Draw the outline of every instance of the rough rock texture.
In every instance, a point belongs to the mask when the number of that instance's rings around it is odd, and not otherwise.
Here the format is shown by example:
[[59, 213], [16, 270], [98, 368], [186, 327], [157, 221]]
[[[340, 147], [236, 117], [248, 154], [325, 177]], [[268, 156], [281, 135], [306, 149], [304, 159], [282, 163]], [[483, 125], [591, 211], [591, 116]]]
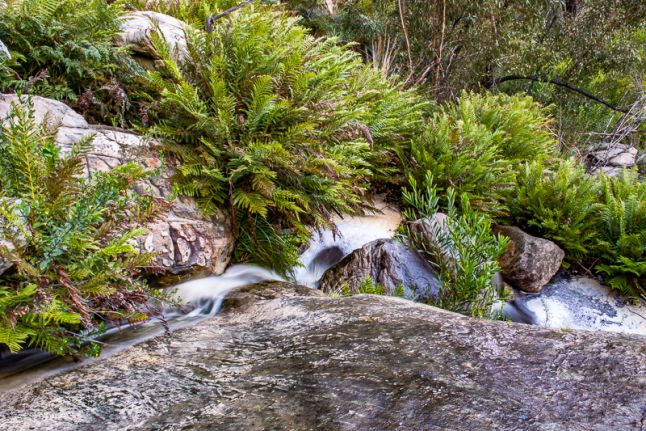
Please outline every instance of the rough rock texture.
[[511, 323], [471, 319], [401, 299], [361, 295], [342, 299], [323, 298], [319, 292], [280, 284], [247, 287], [228, 303], [227, 312], [194, 327], [152, 340], [118, 354], [0, 396], [0, 421], [5, 429], [18, 430], [315, 430], [572, 430], [640, 430], [644, 424], [646, 400], [646, 337], [581, 331], [564, 332]]
[[499, 260], [503, 279], [512, 286], [525, 292], [536, 293], [542, 289], [558, 271], [565, 254], [557, 245], [548, 240], [532, 236], [513, 226], [496, 226], [495, 231], [510, 238], [511, 242], [507, 251]]
[[121, 33], [118, 34], [115, 43], [119, 46], [130, 46], [134, 52], [146, 58], [153, 59], [157, 57], [152, 41], [152, 36], [157, 29], [170, 48], [172, 54], [177, 58], [184, 58], [187, 54], [187, 45], [185, 31], [187, 24], [173, 17], [160, 13], [149, 11], [136, 11], [123, 16], [124, 20], [121, 26]]
[[6, 57], [10, 59], [11, 59], [11, 55], [8, 49], [4, 43], [0, 39], [0, 58], [2, 57]]
[[[163, 268], [169, 274], [176, 274], [203, 272], [219, 274], [224, 271], [229, 261], [233, 245], [233, 239], [228, 216], [224, 212], [206, 219], [198, 209], [194, 200], [187, 198], [177, 198], [157, 221], [147, 226], [149, 233], [140, 239], [142, 249], [160, 254], [155, 263]], [[135, 161], [151, 168], [161, 168], [163, 162], [155, 142], [129, 132], [104, 126], [93, 126], [88, 124], [83, 117], [61, 102], [40, 97], [32, 97], [37, 122], [46, 124], [55, 134], [56, 141], [64, 153], [78, 140], [89, 135], [94, 135], [93, 142], [94, 148], [87, 157], [86, 173], [109, 170], [129, 161]], [[171, 163], [165, 165], [161, 175], [138, 186], [138, 191], [160, 197], [168, 197], [171, 193], [170, 177], [173, 172], [173, 167]], [[5, 118], [10, 112], [11, 103], [17, 102], [17, 95], [0, 95], [0, 119]]]
[[436, 297], [441, 286], [431, 265], [417, 252], [408, 248], [403, 244], [391, 239], [380, 239], [369, 243], [354, 251], [324, 273], [319, 285], [320, 289], [326, 292], [334, 292], [340, 290], [345, 283], [351, 290], [356, 292], [361, 283], [368, 277], [374, 282], [383, 285], [388, 293], [393, 293], [401, 284], [408, 290], [407, 297], [422, 300]]
[[635, 165], [637, 161], [638, 149], [629, 145], [619, 144], [603, 144], [594, 148], [590, 155], [590, 162], [593, 167], [593, 172], [601, 172], [611, 176], [618, 176], [626, 168], [630, 168]]

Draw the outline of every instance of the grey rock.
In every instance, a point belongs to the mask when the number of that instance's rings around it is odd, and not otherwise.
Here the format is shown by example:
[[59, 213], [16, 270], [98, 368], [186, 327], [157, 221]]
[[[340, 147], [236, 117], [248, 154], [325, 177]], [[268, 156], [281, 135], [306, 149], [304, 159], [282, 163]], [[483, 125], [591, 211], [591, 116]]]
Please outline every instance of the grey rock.
[[513, 323], [473, 319], [396, 298], [361, 295], [333, 300], [314, 290], [277, 283], [248, 287], [235, 294], [224, 313], [199, 324], [153, 340], [62, 374], [0, 394], [0, 423], [9, 430], [257, 430], [531, 430], [641, 430], [646, 402], [646, 338], [633, 335], [554, 330]]
[[500, 226], [495, 226], [495, 231], [511, 239], [508, 251], [499, 258], [503, 279], [513, 287], [526, 292], [537, 293], [549, 282], [559, 269], [565, 254], [563, 250], [554, 243], [548, 240], [532, 236], [524, 232], [520, 228], [513, 226]]
[[393, 293], [402, 284], [407, 291], [407, 298], [423, 300], [432, 298], [436, 299], [441, 286], [432, 267], [420, 254], [401, 243], [390, 239], [381, 239], [369, 243], [351, 253], [335, 265], [325, 272], [320, 282], [320, 289], [326, 292], [334, 292], [340, 290], [343, 285], [347, 284], [351, 291], [356, 291], [361, 283], [368, 277], [374, 282], [383, 285], [388, 293]]
[[11, 59], [11, 55], [9, 50], [4, 43], [0, 39], [0, 59], [2, 59], [2, 57], [7, 57], [5, 58]]
[[638, 151], [638, 149], [629, 145], [621, 144], [614, 144], [610, 145], [606, 144], [602, 144], [602, 145], [595, 147], [590, 154], [594, 162], [607, 166], [624, 167], [632, 167], [636, 162]]
[[187, 57], [187, 44], [185, 31], [188, 27], [187, 24], [171, 16], [151, 11], [137, 11], [124, 15], [120, 30], [122, 31], [117, 35], [115, 42], [117, 46], [130, 46], [133, 52], [147, 58], [154, 59], [159, 58], [153, 45], [153, 34], [158, 31], [163, 39], [169, 47], [171, 52], [176, 59], [182, 59]]
[[[230, 260], [234, 242], [230, 220], [228, 213], [220, 212], [211, 217], [203, 216], [192, 198], [176, 198], [156, 221], [147, 225], [148, 233], [138, 240], [141, 249], [157, 254], [154, 264], [162, 269], [164, 282], [174, 282], [177, 276], [188, 274], [221, 274]], [[67, 153], [75, 142], [88, 136], [93, 136], [93, 147], [86, 159], [85, 175], [89, 176], [92, 172], [107, 171], [127, 162], [136, 162], [152, 169], [161, 169], [160, 175], [150, 180], [137, 185], [136, 191], [168, 200], [171, 195], [171, 179], [175, 168], [174, 160], [163, 160], [158, 143], [128, 131], [105, 126], [89, 125], [83, 117], [61, 102], [36, 96], [32, 98], [35, 119], [53, 132], [63, 154]], [[9, 116], [12, 103], [20, 102], [16, 95], [0, 95], [0, 120]]]

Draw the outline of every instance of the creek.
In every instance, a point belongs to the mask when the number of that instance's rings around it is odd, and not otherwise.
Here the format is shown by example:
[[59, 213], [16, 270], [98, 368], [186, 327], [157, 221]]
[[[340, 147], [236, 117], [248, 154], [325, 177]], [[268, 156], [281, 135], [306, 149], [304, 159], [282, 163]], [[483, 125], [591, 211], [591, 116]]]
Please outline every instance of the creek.
[[[559, 275], [539, 294], [531, 295], [516, 291], [512, 302], [504, 305], [503, 313], [507, 319], [517, 322], [556, 328], [598, 330], [646, 334], [646, 306], [643, 302], [639, 305], [631, 304], [595, 280], [589, 278]], [[164, 310], [162, 319], [156, 318], [137, 325], [124, 325], [110, 329], [98, 339], [103, 345], [102, 356], [113, 354], [150, 338], [191, 326], [214, 315], [220, 310], [223, 300], [231, 290], [254, 283], [269, 280], [283, 280], [276, 272], [252, 265], [239, 264], [230, 266], [222, 275], [197, 279], [175, 286], [176, 291], [182, 302], [182, 307]], [[316, 288], [324, 272], [354, 250], [374, 240], [393, 237], [401, 221], [400, 213], [383, 204], [378, 204], [379, 213], [358, 217], [339, 218], [335, 220], [337, 231], [325, 230], [315, 233], [309, 245], [303, 252], [300, 259], [302, 265], [295, 270], [293, 279], [296, 283]], [[81, 363], [69, 358], [59, 358], [33, 349], [14, 355], [0, 354], [0, 392], [9, 391], [21, 385], [72, 369]], [[97, 359], [83, 359], [84, 364]]]

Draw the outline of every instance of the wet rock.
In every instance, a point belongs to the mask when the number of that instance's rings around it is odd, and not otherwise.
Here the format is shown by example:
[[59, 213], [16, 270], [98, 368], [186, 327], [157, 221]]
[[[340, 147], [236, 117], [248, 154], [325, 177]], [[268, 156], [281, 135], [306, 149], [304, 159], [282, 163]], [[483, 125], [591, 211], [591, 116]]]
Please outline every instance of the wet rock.
[[644, 337], [620, 334], [554, 330], [510, 323], [473, 319], [396, 298], [362, 295], [337, 299], [322, 297], [318, 292], [283, 284], [265, 284], [244, 289], [245, 303], [194, 327], [163, 336], [57, 376], [0, 395], [0, 420], [6, 430], [75, 430], [265, 430], [269, 429], [370, 430], [639, 430], [643, 422], [643, 407], [646, 403], [646, 381], [638, 377], [646, 374]]
[[[147, 225], [148, 233], [139, 239], [141, 249], [158, 254], [154, 263], [161, 268], [167, 282], [175, 281], [175, 277], [184, 274], [221, 274], [229, 262], [233, 246], [233, 239], [229, 216], [223, 212], [204, 218], [193, 199], [181, 197], [174, 200], [156, 221]], [[136, 190], [140, 193], [166, 199], [171, 195], [171, 180], [175, 166], [172, 160], [163, 160], [157, 143], [136, 134], [113, 127], [89, 125], [83, 117], [61, 102], [36, 96], [32, 97], [35, 119], [53, 132], [63, 154], [69, 151], [75, 142], [88, 136], [93, 136], [93, 148], [87, 156], [85, 173], [88, 177], [93, 172], [110, 170], [126, 162], [137, 162], [151, 169], [164, 168], [158, 176], [137, 185]], [[9, 115], [12, 103], [19, 102], [16, 95], [0, 95], [0, 119]]]
[[606, 331], [638, 334], [646, 336], [646, 301], [642, 300], [634, 301], [629, 298], [623, 297], [616, 291], [591, 278], [571, 276], [564, 274], [558, 274], [549, 284], [542, 289], [539, 295], [533, 295], [517, 292], [513, 300], [505, 309], [505, 314], [514, 320], [554, 328], [584, 329], [594, 331]]
[[185, 32], [187, 24], [171, 16], [151, 11], [137, 11], [128, 14], [123, 17], [123, 22], [121, 26], [121, 31], [117, 36], [115, 43], [119, 46], [130, 46], [133, 52], [145, 58], [154, 59], [158, 58], [156, 51], [153, 45], [153, 34], [158, 30], [163, 39], [168, 45], [172, 54], [178, 59], [186, 58], [187, 52], [187, 45]]
[[341, 290], [345, 284], [351, 291], [356, 292], [361, 284], [369, 277], [373, 282], [383, 285], [388, 293], [392, 294], [402, 285], [407, 291], [407, 298], [423, 300], [437, 297], [440, 286], [438, 279], [432, 267], [420, 254], [401, 243], [391, 239], [381, 239], [369, 243], [351, 253], [338, 263], [325, 272], [320, 282], [320, 289], [326, 292], [335, 292]]
[[540, 291], [558, 271], [564, 256], [564, 251], [551, 241], [529, 235], [517, 227], [511, 226], [497, 226], [494, 231], [510, 238], [511, 242], [507, 251], [499, 260], [503, 279], [512, 286], [522, 291], [535, 293]]

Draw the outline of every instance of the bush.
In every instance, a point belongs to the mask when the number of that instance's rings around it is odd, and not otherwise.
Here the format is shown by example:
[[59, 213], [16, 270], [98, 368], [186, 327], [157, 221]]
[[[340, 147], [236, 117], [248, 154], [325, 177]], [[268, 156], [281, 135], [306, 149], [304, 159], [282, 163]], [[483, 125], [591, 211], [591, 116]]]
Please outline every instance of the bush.
[[522, 166], [517, 176], [516, 187], [510, 191], [507, 205], [513, 222], [532, 233], [551, 239], [565, 249], [567, 262], [580, 261], [594, 250], [597, 235], [596, 218], [598, 207], [598, 181], [573, 159], [566, 160], [556, 159], [551, 167], [540, 161], [535, 161]]
[[[396, 154], [421, 124], [421, 104], [413, 92], [405, 91], [371, 68], [364, 66], [356, 55], [333, 40], [314, 39], [288, 15], [276, 9], [249, 5], [226, 20], [216, 21], [212, 34], [196, 30], [188, 33], [189, 58], [180, 64], [173, 61], [161, 40], [156, 45], [166, 66], [150, 74], [150, 82], [161, 95], [161, 101], [150, 100], [159, 121], [151, 133], [165, 142], [167, 150], [183, 162], [175, 178], [175, 188], [178, 193], [195, 197], [206, 214], [225, 208], [234, 215], [241, 238], [237, 252], [239, 258], [268, 266], [286, 274], [296, 263], [296, 245], [309, 236], [309, 227], [332, 226], [332, 215], [340, 213], [354, 213], [362, 208], [364, 194], [371, 178], [388, 176], [390, 165], [396, 162]], [[295, 240], [280, 239], [286, 232]]]
[[119, 29], [120, 15], [123, 11], [122, 2], [108, 2], [100, 0], [9, 0], [4, 7], [0, 6], [0, 40], [4, 41], [12, 53], [13, 60], [5, 61], [5, 67], [11, 71], [8, 78], [0, 82], [0, 91], [17, 91], [76, 102], [76, 107], [85, 111], [92, 109], [97, 110], [97, 104], [105, 111], [109, 110], [113, 114], [122, 114], [127, 108], [128, 101], [120, 82], [128, 69], [124, 50], [115, 48], [113, 40]]
[[441, 222], [433, 220], [433, 216], [439, 211], [439, 197], [431, 173], [427, 172], [422, 188], [412, 176], [409, 181], [411, 189], [403, 191], [403, 201], [407, 207], [404, 214], [408, 222], [425, 219], [429, 222], [430, 235], [419, 234], [408, 225], [405, 229], [405, 234], [414, 246], [425, 255], [438, 271], [443, 287], [438, 301], [433, 304], [445, 309], [481, 318], [485, 317], [498, 318], [498, 312], [493, 309], [494, 303], [501, 298], [494, 283], [494, 277], [499, 271], [498, 259], [505, 251], [509, 243], [509, 239], [495, 235], [491, 231], [492, 220], [486, 214], [473, 210], [466, 194], [462, 194], [459, 211], [455, 204], [455, 192], [451, 187], [447, 191], [447, 221], [444, 227]]
[[424, 133], [412, 142], [411, 154], [413, 158], [410, 171], [418, 182], [422, 182], [427, 171], [432, 171], [436, 187], [442, 193], [452, 187], [458, 195], [468, 194], [473, 208], [496, 214], [505, 213], [504, 193], [514, 186], [515, 171], [522, 162], [552, 155], [557, 151], [557, 142], [550, 133], [549, 126], [551, 122], [544, 109], [540, 107], [529, 97], [485, 94], [481, 95], [464, 92], [457, 102], [442, 107], [433, 117]]
[[[147, 317], [143, 310], [151, 296], [155, 295], [137, 275], [138, 268], [149, 263], [151, 255], [138, 253], [131, 241], [143, 231], [133, 227], [147, 220], [152, 212], [152, 201], [138, 196], [130, 191], [132, 185], [147, 173], [140, 165], [126, 164], [108, 173], [97, 173], [87, 180], [82, 177], [85, 157], [90, 148], [90, 138], [81, 140], [64, 156], [44, 129], [36, 127], [30, 107], [20, 106], [14, 108], [0, 131], [0, 231], [3, 240], [0, 244], [0, 261], [13, 263], [12, 267], [0, 276], [0, 342], [15, 352], [28, 345], [39, 347], [58, 354], [67, 354], [84, 345], [84, 332], [106, 321], [138, 321]], [[84, 346], [91, 353], [98, 354], [99, 344]]]
[[622, 178], [613, 178], [602, 176], [600, 180], [602, 188], [601, 199], [601, 204], [597, 221], [598, 225], [599, 241], [595, 255], [603, 258], [604, 263], [596, 266], [595, 269], [606, 276], [607, 283], [624, 294], [634, 297], [642, 296], [646, 299], [646, 184], [640, 181], [635, 171], [624, 171]]

